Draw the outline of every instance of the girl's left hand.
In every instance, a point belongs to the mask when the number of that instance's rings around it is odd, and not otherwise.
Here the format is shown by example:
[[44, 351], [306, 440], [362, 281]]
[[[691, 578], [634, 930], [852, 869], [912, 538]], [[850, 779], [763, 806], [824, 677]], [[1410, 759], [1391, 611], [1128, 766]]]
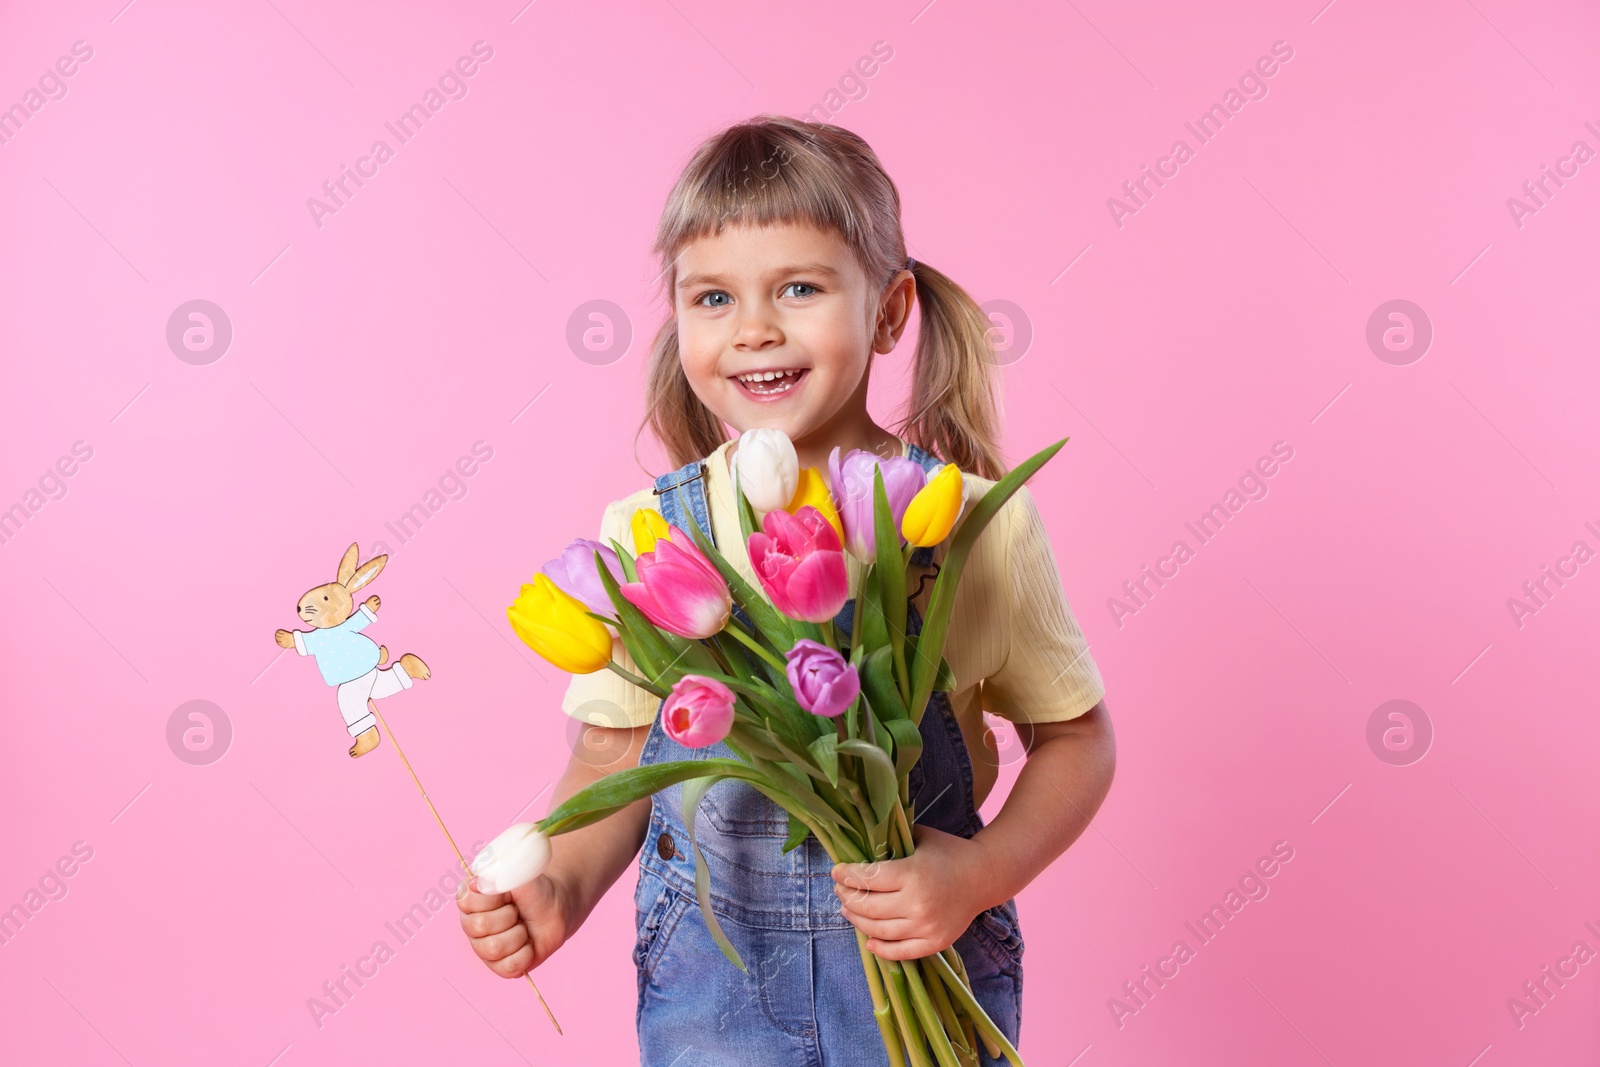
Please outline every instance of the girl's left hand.
[[979, 842], [920, 824], [912, 824], [914, 854], [904, 858], [834, 865], [832, 872], [843, 915], [868, 938], [867, 949], [885, 960], [909, 960], [928, 956], [953, 944], [966, 930], [974, 916], [983, 910], [982, 875], [987, 862], [985, 848]]

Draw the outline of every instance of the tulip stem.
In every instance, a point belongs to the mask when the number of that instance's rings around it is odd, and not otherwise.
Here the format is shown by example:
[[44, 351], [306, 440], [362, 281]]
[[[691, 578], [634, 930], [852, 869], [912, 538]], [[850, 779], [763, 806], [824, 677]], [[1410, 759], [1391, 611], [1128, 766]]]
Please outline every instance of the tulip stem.
[[609, 661], [607, 667], [612, 671], [633, 684], [646, 691], [663, 698], [670, 694], [670, 690], [637, 675], [620, 666], [614, 661]]
[[866, 947], [867, 936], [858, 929], [854, 931], [873, 1003], [874, 1015], [887, 1051], [891, 1067], [905, 1067], [905, 1061], [901, 1045], [901, 1038], [896, 1025], [894, 1008], [890, 1002], [881, 971], [875, 957]]
[[911, 698], [910, 676], [907, 668], [905, 649], [903, 640], [891, 642], [892, 646], [893, 666], [896, 674], [897, 686], [900, 696], [903, 701], [909, 702]]
[[734, 676], [735, 672], [732, 669], [727, 656], [714, 638], [705, 639], [702, 643], [709, 651], [716, 663], [726, 675]]
[[[912, 696], [911, 687], [911, 679], [906, 660], [904, 635], [896, 635], [900, 638], [892, 641], [893, 661], [902, 701], [906, 702], [908, 708]], [[911, 557], [917, 547], [907, 542], [901, 546], [901, 565], [903, 570], [910, 566]]]
[[894, 808], [894, 816], [902, 837], [906, 855], [910, 855], [914, 850], [914, 838], [911, 827], [908, 822], [904, 806], [897, 802]]
[[928, 958], [922, 958], [912, 962], [923, 970], [923, 982], [958, 1059], [963, 1067], [977, 1067], [978, 1061], [975, 1046], [968, 1044], [961, 1024], [962, 1018], [951, 1002], [943, 980], [934, 963]]
[[730, 634], [753, 651], [764, 660], [781, 672], [786, 672], [786, 663], [778, 658], [752, 637], [744, 632], [741, 626], [731, 619], [723, 632]]
[[912, 1067], [933, 1067], [928, 1055], [927, 1040], [912, 1004], [912, 999], [902, 963], [875, 956], [885, 979], [885, 988], [896, 1016], [896, 1021], [901, 1032]]
[[936, 953], [929, 957], [946, 982], [947, 987], [973, 1022], [978, 1034], [988, 1048], [996, 1048], [995, 1057], [1002, 1056], [1014, 1067], [1023, 1067], [1023, 1060], [1018, 1051], [989, 1017], [968, 986], [955, 971], [942, 953]]
[[856, 662], [856, 651], [863, 643], [863, 633], [862, 614], [864, 606], [864, 598], [860, 592], [865, 589], [872, 570], [871, 565], [865, 565], [862, 571], [852, 616], [851, 633], [851, 649], [848, 658], [851, 662]]
[[[368, 707], [375, 715], [383, 731], [388, 734], [398, 754], [453, 850], [457, 856], [464, 874], [471, 879], [471, 865], [464, 857], [405, 755], [395, 734], [384, 719], [374, 700], [368, 699]], [[534, 982], [530, 971], [525, 976], [558, 1033], [563, 1034], [562, 1030], [554, 1015]]]
[[911, 996], [913, 1007], [941, 1067], [961, 1067], [954, 1047], [923, 980], [921, 970], [916, 959], [902, 962], [903, 970]]

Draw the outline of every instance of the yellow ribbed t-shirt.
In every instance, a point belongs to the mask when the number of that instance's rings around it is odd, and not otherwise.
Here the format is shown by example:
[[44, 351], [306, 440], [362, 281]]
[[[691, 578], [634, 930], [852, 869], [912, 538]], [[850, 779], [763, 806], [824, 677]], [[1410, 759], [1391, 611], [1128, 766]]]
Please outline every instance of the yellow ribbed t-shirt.
[[[944, 651], [956, 682], [950, 698], [975, 768], [975, 803], [981, 804], [996, 776], [995, 755], [984, 755], [986, 727], [981, 711], [1015, 722], [1046, 722], [1073, 719], [1095, 706], [1104, 696], [1103, 682], [1063, 591], [1055, 558], [1031, 492], [1025, 484], [1002, 508], [973, 545], [960, 581]], [[648, 725], [657, 713], [659, 699], [606, 669], [572, 677], [561, 710], [575, 718], [602, 726], [625, 727]], [[761, 587], [741, 540], [733, 484], [727, 462], [731, 439], [707, 458], [706, 490], [714, 543], [755, 589]], [[648, 487], [605, 507], [598, 540], [605, 545], [613, 539], [632, 550], [631, 520], [637, 508], [659, 509], [659, 498]], [[995, 482], [963, 471], [968, 510]], [[636, 670], [620, 639], [614, 639], [614, 661], [630, 671]], [[915, 604], [925, 615], [933, 583], [931, 577]], [[860, 567], [851, 561], [851, 589], [858, 587]], [[908, 574], [908, 589], [916, 589], [918, 568]], [[935, 548], [935, 560], [941, 562], [948, 542]]]

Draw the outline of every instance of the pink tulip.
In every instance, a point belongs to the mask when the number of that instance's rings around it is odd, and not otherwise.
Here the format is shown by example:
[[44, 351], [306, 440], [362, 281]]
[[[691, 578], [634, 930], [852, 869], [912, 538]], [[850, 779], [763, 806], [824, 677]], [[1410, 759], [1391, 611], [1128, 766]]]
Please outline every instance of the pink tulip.
[[729, 734], [734, 717], [734, 694], [720, 681], [693, 674], [685, 674], [672, 688], [661, 709], [661, 722], [664, 732], [678, 744], [691, 748], [704, 747], [718, 743]]
[[818, 623], [831, 621], [850, 597], [845, 559], [837, 534], [826, 518], [814, 506], [804, 505], [794, 515], [782, 510], [768, 511], [762, 520], [763, 531], [750, 534], [747, 546], [752, 566], [775, 607], [787, 617]]
[[726, 626], [731, 610], [731, 596], [725, 581], [715, 567], [698, 549], [687, 532], [673, 525], [668, 537], [657, 540], [654, 551], [639, 554], [635, 564], [639, 581], [620, 585], [621, 592], [656, 626], [678, 636], [697, 640], [707, 638], [719, 632]]

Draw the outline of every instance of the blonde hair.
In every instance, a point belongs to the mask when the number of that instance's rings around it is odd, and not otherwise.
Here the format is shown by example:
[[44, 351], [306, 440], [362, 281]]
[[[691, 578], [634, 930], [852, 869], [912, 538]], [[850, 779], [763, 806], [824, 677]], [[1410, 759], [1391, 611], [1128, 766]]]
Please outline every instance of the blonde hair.
[[[660, 259], [669, 315], [654, 337], [648, 365], [646, 414], [639, 432], [650, 428], [677, 467], [708, 455], [728, 439], [723, 424], [694, 394], [679, 359], [674, 295], [677, 258], [686, 245], [729, 224], [760, 226], [801, 222], [838, 233], [852, 250], [869, 278], [882, 278], [885, 285], [907, 264], [898, 191], [868, 144], [860, 136], [837, 126], [776, 115], [762, 115], [714, 134], [697, 148], [667, 199], [652, 250]], [[964, 289], [925, 262], [916, 261], [912, 268], [921, 319], [907, 413], [896, 429], [898, 435], [967, 472], [993, 480], [1007, 472], [996, 443], [998, 426], [992, 381], [993, 351], [988, 317]]]

